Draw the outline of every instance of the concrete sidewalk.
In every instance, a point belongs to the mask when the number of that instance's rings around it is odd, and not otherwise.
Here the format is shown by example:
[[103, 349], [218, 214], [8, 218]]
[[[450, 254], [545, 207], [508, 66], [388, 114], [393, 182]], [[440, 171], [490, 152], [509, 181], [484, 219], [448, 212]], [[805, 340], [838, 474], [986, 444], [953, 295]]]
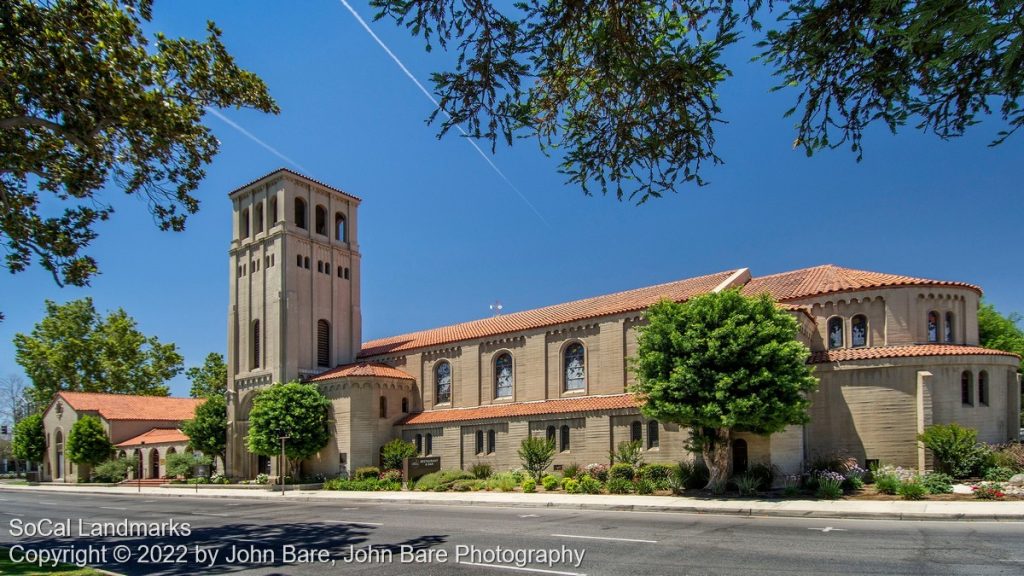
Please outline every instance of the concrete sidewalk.
[[[284, 494], [261, 490], [224, 488], [214, 489], [143, 487], [141, 493], [146, 496], [296, 501], [301, 502], [376, 503], [533, 508], [546, 508], [603, 510], [756, 516], [914, 520], [1024, 521], [1024, 501], [956, 501], [780, 500], [624, 495], [575, 495], [558, 492], [527, 494], [515, 492], [355, 492], [333, 491], [289, 491]], [[125, 486], [109, 487], [94, 487], [86, 485], [67, 485], [13, 486], [0, 483], [0, 491], [67, 492], [131, 496], [138, 494], [138, 488]]]

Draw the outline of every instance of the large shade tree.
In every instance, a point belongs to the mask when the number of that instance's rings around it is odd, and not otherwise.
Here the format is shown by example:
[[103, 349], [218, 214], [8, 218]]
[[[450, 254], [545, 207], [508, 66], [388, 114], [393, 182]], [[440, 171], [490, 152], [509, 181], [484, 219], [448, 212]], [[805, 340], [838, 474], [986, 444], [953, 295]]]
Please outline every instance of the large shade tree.
[[196, 408], [193, 419], [187, 421], [182, 424], [182, 432], [189, 437], [189, 447], [211, 456], [219, 456], [222, 462], [226, 462], [225, 454], [227, 439], [227, 418], [226, 401], [224, 395], [212, 395]]
[[165, 382], [181, 372], [183, 359], [173, 343], [163, 344], [155, 337], [145, 335], [137, 329], [135, 320], [121, 308], [103, 317], [97, 312], [90, 297], [61, 304], [46, 300], [46, 316], [34, 326], [30, 334], [15, 334], [16, 359], [32, 382], [32, 397], [43, 406], [50, 401], [55, 393], [63, 390], [165, 396], [170, 392]]
[[281, 435], [287, 436], [284, 449], [286, 457], [295, 464], [314, 455], [327, 445], [330, 438], [328, 426], [328, 416], [331, 405], [329, 401], [314, 384], [292, 382], [276, 384], [258, 393], [249, 414], [249, 430], [247, 441], [249, 451], [256, 454], [271, 456], [281, 454]]
[[66, 454], [70, 461], [82, 465], [94, 466], [108, 459], [113, 451], [113, 447], [99, 418], [91, 415], [84, 415], [73, 424], [68, 434], [66, 446]]
[[216, 353], [208, 353], [202, 366], [194, 366], [187, 369], [185, 373], [191, 384], [190, 395], [195, 398], [204, 398], [212, 396], [225, 394], [227, 386], [227, 367], [223, 355]]
[[807, 423], [808, 393], [816, 390], [818, 382], [807, 363], [810, 353], [807, 347], [797, 340], [798, 323], [789, 313], [779, 308], [769, 296], [747, 297], [733, 289], [697, 297], [682, 303], [665, 300], [650, 307], [645, 315], [647, 324], [638, 328], [637, 354], [630, 362], [636, 376], [635, 390], [643, 400], [642, 411], [647, 416], [660, 421], [677, 423], [690, 429], [692, 449], [701, 453], [710, 473], [708, 488], [721, 488], [730, 476], [732, 468], [731, 440], [735, 431], [765, 435], [782, 431], [785, 426]]
[[12, 441], [12, 451], [14, 458], [28, 462], [41, 462], [46, 450], [46, 441], [43, 420], [41, 414], [32, 414], [21, 419], [15, 426]]
[[588, 194], [593, 189], [640, 201], [676, 190], [679, 182], [699, 182], [707, 164], [719, 163], [714, 128], [727, 119], [717, 97], [730, 74], [727, 51], [747, 34], [760, 38], [761, 59], [778, 77], [778, 87], [795, 92], [795, 144], [810, 154], [823, 148], [849, 146], [860, 156], [863, 133], [875, 123], [895, 131], [908, 123], [946, 139], [957, 136], [992, 112], [1000, 115], [1006, 127], [997, 143], [1024, 124], [1019, 102], [1024, 85], [1020, 25], [1024, 10], [1021, 3], [1003, 0], [850, 1], [838, 0], [794, 0], [787, 2], [712, 0], [527, 0], [504, 4], [477, 0], [369, 0], [380, 18], [391, 18], [425, 40], [428, 50], [436, 45], [454, 52], [454, 68], [432, 75], [443, 114], [440, 133], [461, 125], [471, 137], [511, 143], [516, 136], [529, 137], [560, 152], [562, 171]]
[[221, 32], [213, 22], [208, 22], [206, 39], [170, 38], [158, 33], [150, 37], [143, 31], [151, 22], [152, 0], [6, 0], [0, 4], [0, 161], [0, 240], [6, 249], [5, 265], [12, 273], [24, 270], [35, 259], [61, 285], [84, 286], [97, 271], [97, 262], [84, 251], [96, 236], [95, 223], [109, 219], [115, 208], [100, 192], [115, 188], [144, 200], [161, 230], [184, 230], [187, 216], [198, 211], [199, 201], [193, 194], [204, 176], [204, 168], [219, 150], [219, 142], [202, 122], [208, 107], [247, 107], [276, 114], [278, 109], [260, 77], [239, 67], [221, 41]]

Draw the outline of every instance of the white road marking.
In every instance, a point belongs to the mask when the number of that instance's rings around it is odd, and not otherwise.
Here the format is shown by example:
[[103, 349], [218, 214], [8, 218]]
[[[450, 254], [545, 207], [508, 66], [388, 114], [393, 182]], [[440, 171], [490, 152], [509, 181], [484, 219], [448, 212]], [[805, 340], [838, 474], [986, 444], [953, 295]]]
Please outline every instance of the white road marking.
[[17, 514], [9, 512], [0, 512], [0, 514], [2, 514], [12, 516], [17, 516]]
[[644, 543], [656, 543], [659, 541], [651, 540], [610, 537], [592, 536], [577, 535], [561, 534], [551, 534], [551, 536], [556, 537], [586, 539], [601, 540]]
[[341, 508], [342, 511], [351, 511], [358, 510], [358, 508], [354, 507], [347, 507], [345, 508]]
[[220, 513], [209, 513], [193, 512], [192, 515], [207, 516], [224, 517], [228, 516], [228, 514]]
[[56, 502], [42, 501], [37, 502], [40, 504], [47, 505], [58, 505]]
[[567, 576], [586, 576], [586, 574], [573, 572], [549, 570], [544, 569], [521, 567], [509, 565], [504, 565], [468, 562], [457, 562], [461, 565], [483, 567], [519, 571]]
[[226, 506], [233, 507], [243, 505], [240, 503], [227, 503]]
[[519, 515], [519, 518], [535, 518], [540, 516], [536, 514], [526, 514], [524, 515]]
[[382, 523], [368, 522], [348, 521], [332, 520], [326, 520], [327, 523], [354, 525], [382, 526]]
[[827, 533], [833, 531], [847, 531], [844, 529], [840, 529], [829, 526], [828, 527], [822, 528], [806, 528], [809, 530], [819, 531], [825, 533]]
[[101, 506], [98, 508], [103, 509], [112, 510], [123, 511], [127, 510], [127, 508], [119, 507], [111, 507]]

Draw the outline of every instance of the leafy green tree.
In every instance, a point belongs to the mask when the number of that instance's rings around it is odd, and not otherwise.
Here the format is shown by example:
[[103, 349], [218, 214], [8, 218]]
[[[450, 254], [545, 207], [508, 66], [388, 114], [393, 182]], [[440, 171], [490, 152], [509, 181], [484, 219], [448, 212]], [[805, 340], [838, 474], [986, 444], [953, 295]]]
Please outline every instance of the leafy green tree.
[[553, 440], [532, 436], [528, 436], [522, 440], [518, 453], [524, 468], [533, 477], [535, 481], [541, 481], [545, 471], [551, 464], [553, 460], [555, 452], [555, 444]]
[[165, 396], [170, 392], [165, 382], [182, 371], [182, 360], [174, 344], [163, 344], [155, 337], [147, 337], [137, 329], [135, 320], [120, 308], [103, 318], [96, 311], [90, 297], [62, 304], [46, 300], [46, 317], [35, 325], [30, 335], [15, 334], [16, 359], [33, 383], [32, 397], [40, 404], [48, 403], [55, 393], [62, 390]]
[[[1024, 332], [1021, 328], [1021, 315], [1017, 313], [1012, 313], [1006, 316], [999, 313], [992, 304], [982, 302], [978, 311], [978, 318], [979, 336], [981, 345], [986, 348], [1001, 350], [1015, 353], [1024, 358]], [[1021, 390], [1021, 402], [1024, 406], [1024, 390]], [[1024, 412], [1022, 412], [1020, 423], [1024, 427]]]
[[724, 53], [747, 33], [761, 31], [759, 18], [770, 17], [779, 23], [764, 34], [760, 60], [774, 69], [781, 87], [800, 90], [791, 114], [802, 108], [796, 128], [796, 143], [810, 154], [819, 149], [849, 144], [859, 155], [863, 131], [874, 122], [894, 130], [910, 121], [945, 138], [957, 136], [990, 112], [995, 101], [1008, 128], [998, 141], [1024, 124], [1024, 111], [1018, 105], [1024, 85], [1024, 67], [1019, 65], [1021, 7], [1019, 2], [935, 0], [924, 2], [845, 2], [838, 0], [795, 0], [785, 3], [721, 0], [677, 1], [524, 0], [503, 8], [494, 3], [460, 0], [370, 0], [379, 18], [389, 17], [425, 39], [428, 51], [435, 45], [454, 51], [454, 69], [433, 74], [435, 89], [443, 112], [440, 134], [461, 125], [471, 137], [510, 144], [516, 136], [536, 138], [542, 149], [561, 150], [561, 171], [589, 195], [591, 187], [641, 202], [677, 189], [678, 182], [701, 182], [702, 168], [722, 161], [715, 151], [715, 126], [725, 121], [717, 98], [724, 80], [732, 75]]
[[980, 444], [977, 439], [977, 430], [953, 423], [948, 425], [934, 425], [926, 427], [923, 433], [918, 435], [917, 439], [933, 453], [937, 470], [957, 478], [964, 478], [981, 473], [984, 466], [989, 457], [990, 449], [984, 445]]
[[0, 182], [0, 238], [7, 249], [6, 266], [12, 272], [23, 271], [35, 257], [59, 285], [85, 286], [97, 271], [97, 261], [82, 252], [97, 235], [93, 225], [110, 217], [114, 210], [99, 194], [108, 184], [145, 200], [161, 230], [184, 230], [187, 216], [199, 210], [199, 200], [192, 195], [204, 176], [204, 168], [218, 152], [219, 142], [202, 122], [208, 107], [248, 107], [277, 114], [278, 108], [260, 77], [239, 67], [221, 41], [221, 31], [209, 21], [205, 40], [170, 38], [158, 33], [149, 39], [144, 30], [151, 21], [152, 0], [10, 0], [0, 3], [0, 54]]
[[185, 375], [191, 382], [190, 395], [194, 398], [204, 398], [212, 396], [225, 394], [227, 385], [227, 367], [223, 356], [218, 353], [209, 353], [202, 366], [192, 367], [186, 370]]
[[249, 431], [247, 441], [249, 451], [256, 454], [271, 456], [280, 454], [281, 443], [280, 438], [282, 434], [288, 437], [285, 443], [285, 456], [296, 463], [315, 454], [327, 445], [330, 438], [328, 426], [328, 414], [331, 407], [330, 402], [315, 385], [293, 381], [283, 384], [276, 384], [260, 392], [255, 398], [249, 416]]
[[403, 466], [403, 462], [405, 458], [411, 458], [417, 454], [416, 448], [414, 443], [405, 441], [399, 438], [395, 438], [382, 447], [381, 455], [382, 465], [384, 469], [396, 469], [401, 470]]
[[46, 451], [46, 444], [45, 433], [42, 416], [38, 414], [32, 414], [22, 419], [15, 425], [12, 443], [12, 451], [15, 458], [29, 462], [41, 462]]
[[208, 455], [219, 456], [222, 462], [226, 462], [225, 452], [227, 440], [227, 416], [226, 401], [224, 395], [212, 395], [196, 408], [194, 418], [183, 423], [181, 428], [184, 434], [189, 437], [189, 447]]
[[205, 454], [187, 453], [181, 453], [169, 454], [166, 459], [166, 469], [168, 477], [177, 478], [179, 477], [187, 479], [192, 477], [197, 466], [209, 466], [212, 462], [212, 458]]
[[777, 307], [769, 296], [745, 297], [734, 289], [697, 297], [682, 303], [664, 300], [649, 308], [646, 314], [647, 324], [639, 328], [637, 355], [630, 361], [636, 376], [635, 392], [644, 400], [642, 412], [649, 417], [664, 422], [673, 422], [690, 428], [692, 449], [700, 451], [710, 471], [708, 489], [723, 488], [732, 470], [731, 438], [735, 430], [765, 435], [778, 432], [787, 426], [807, 423], [808, 394], [818, 387], [807, 361], [811, 352], [796, 337], [799, 324], [789, 313]]
[[91, 415], [85, 415], [80, 417], [78, 421], [73, 424], [68, 434], [66, 449], [67, 457], [76, 464], [93, 466], [108, 459], [113, 451], [113, 447], [99, 418]]

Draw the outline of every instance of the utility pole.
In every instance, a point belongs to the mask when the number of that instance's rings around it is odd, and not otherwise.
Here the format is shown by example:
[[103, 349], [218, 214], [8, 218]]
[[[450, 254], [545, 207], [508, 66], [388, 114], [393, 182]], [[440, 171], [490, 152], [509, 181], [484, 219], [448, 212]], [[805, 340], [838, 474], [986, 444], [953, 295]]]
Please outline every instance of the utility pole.
[[284, 473], [285, 453], [285, 441], [290, 438], [283, 430], [279, 430], [278, 433], [279, 439], [281, 443], [281, 450], [279, 462], [279, 475], [281, 486], [281, 495], [285, 496], [285, 477]]

